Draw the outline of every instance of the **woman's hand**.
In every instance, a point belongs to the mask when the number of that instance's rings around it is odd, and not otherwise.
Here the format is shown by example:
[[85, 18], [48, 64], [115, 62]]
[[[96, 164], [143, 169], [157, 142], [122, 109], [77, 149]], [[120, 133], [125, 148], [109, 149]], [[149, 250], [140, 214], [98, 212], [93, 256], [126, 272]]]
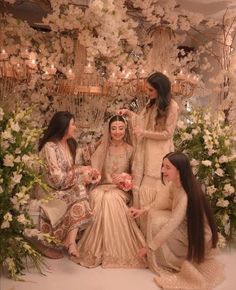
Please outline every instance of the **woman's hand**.
[[138, 255], [138, 256], [142, 258], [146, 256], [148, 252], [148, 247], [146, 246], [144, 247], [140, 249], [139, 248]]
[[119, 109], [116, 113], [117, 115], [121, 115], [121, 116], [125, 115], [130, 116], [131, 115], [131, 111], [127, 109]]
[[128, 211], [130, 216], [133, 218], [137, 218], [144, 214], [146, 211], [145, 209], [138, 209], [131, 207]]

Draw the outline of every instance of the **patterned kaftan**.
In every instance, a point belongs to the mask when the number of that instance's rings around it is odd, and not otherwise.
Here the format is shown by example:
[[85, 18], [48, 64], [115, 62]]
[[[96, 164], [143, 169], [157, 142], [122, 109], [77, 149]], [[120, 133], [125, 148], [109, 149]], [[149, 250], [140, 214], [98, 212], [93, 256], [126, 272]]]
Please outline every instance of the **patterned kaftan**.
[[111, 174], [116, 173], [129, 172], [132, 151], [132, 147], [127, 144], [125, 152], [115, 155], [110, 153], [109, 148], [103, 168], [101, 184], [96, 187], [90, 194], [91, 202], [91, 206], [95, 212], [94, 222], [86, 230], [78, 244], [78, 251], [81, 257], [75, 260], [83, 266], [90, 267], [95, 267], [101, 264], [103, 267], [120, 268], [138, 268], [146, 266], [146, 262], [137, 256], [138, 251], [145, 243], [141, 232], [133, 219], [129, 218], [127, 204], [130, 198], [130, 194], [118, 189], [114, 183], [112, 185]]
[[44, 172], [44, 178], [46, 182], [52, 189], [52, 193], [55, 198], [63, 200], [66, 204], [67, 208], [65, 215], [64, 214], [53, 228], [44, 211], [42, 209], [39, 223], [39, 227], [42, 232], [51, 234], [61, 241], [65, 239], [69, 231], [77, 227], [81, 230], [87, 227], [92, 218], [92, 214], [88, 200], [88, 196], [84, 187], [79, 180], [78, 172], [72, 169], [73, 165], [73, 161], [68, 147], [66, 151], [59, 143], [47, 142], [44, 146], [40, 153], [46, 165], [46, 172]]

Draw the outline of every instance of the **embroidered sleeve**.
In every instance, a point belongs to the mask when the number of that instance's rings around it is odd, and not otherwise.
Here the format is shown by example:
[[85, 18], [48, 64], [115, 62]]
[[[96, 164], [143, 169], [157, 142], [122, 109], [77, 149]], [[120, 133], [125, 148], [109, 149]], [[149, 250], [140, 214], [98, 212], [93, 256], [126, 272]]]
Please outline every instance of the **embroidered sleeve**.
[[173, 208], [172, 213], [170, 219], [164, 224], [163, 225], [159, 231], [153, 239], [149, 244], [148, 247], [155, 251], [157, 249], [164, 243], [173, 232], [174, 230], [178, 228], [179, 225], [183, 222], [186, 215], [187, 203], [187, 196], [185, 193], [180, 199], [178, 203], [174, 209]]
[[178, 116], [179, 108], [177, 104], [175, 102], [170, 108], [169, 112], [168, 113], [165, 126], [165, 130], [158, 132], [145, 130], [143, 134], [144, 137], [146, 138], [158, 140], [166, 140], [170, 139], [173, 135], [176, 127]]
[[56, 188], [61, 189], [65, 189], [73, 185], [75, 180], [75, 173], [73, 169], [67, 171], [63, 170], [59, 160], [59, 158], [64, 158], [61, 156], [59, 157], [56, 151], [57, 149], [56, 144], [45, 143], [44, 150], [45, 159], [48, 171], [48, 178], [52, 185]]

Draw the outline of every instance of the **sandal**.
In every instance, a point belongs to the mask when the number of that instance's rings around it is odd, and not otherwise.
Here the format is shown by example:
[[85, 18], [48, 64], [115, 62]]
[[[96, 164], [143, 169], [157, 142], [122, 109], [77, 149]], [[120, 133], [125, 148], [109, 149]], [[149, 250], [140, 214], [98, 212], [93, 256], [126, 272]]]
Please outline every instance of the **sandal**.
[[72, 257], [79, 258], [80, 256], [78, 251], [77, 250], [77, 246], [75, 242], [72, 242], [68, 244], [68, 246], [66, 245], [65, 247], [67, 250], [70, 257]]

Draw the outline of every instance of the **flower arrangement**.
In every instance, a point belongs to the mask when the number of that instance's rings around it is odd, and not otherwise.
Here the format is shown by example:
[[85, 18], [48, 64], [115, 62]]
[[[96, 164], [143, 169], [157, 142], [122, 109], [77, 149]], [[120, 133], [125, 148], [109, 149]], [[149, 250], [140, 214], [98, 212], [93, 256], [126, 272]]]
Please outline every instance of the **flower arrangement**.
[[118, 188], [122, 190], [128, 192], [126, 191], [130, 191], [133, 187], [132, 178], [130, 174], [124, 172], [119, 175], [120, 179], [120, 180], [117, 185]]
[[82, 170], [83, 180], [83, 182], [87, 185], [91, 184], [92, 185], [96, 184], [100, 181], [101, 177], [101, 176], [97, 169], [93, 168], [89, 166], [85, 166]]
[[213, 209], [217, 223], [219, 232], [226, 241], [230, 240], [236, 228], [236, 182], [235, 177], [236, 157], [233, 153], [233, 129], [225, 121], [225, 115], [222, 111], [217, 112], [215, 116], [209, 112], [205, 112], [199, 109], [195, 109], [186, 116], [185, 121], [179, 120], [177, 127], [177, 131], [175, 135], [175, 145], [176, 149], [187, 154], [191, 160], [194, 174], [198, 177], [199, 181], [205, 186], [205, 191]]
[[[34, 154], [34, 146], [39, 133], [39, 129], [30, 128], [30, 116], [32, 109], [16, 111], [10, 114], [5, 113], [1, 107], [0, 110], [0, 199], [0, 268], [6, 268], [11, 278], [17, 279], [26, 266], [25, 261], [30, 260], [40, 271], [40, 266], [43, 263], [41, 255], [34, 249], [28, 241], [29, 236], [27, 232], [35, 236], [30, 230], [33, 230], [33, 223], [27, 211], [27, 207], [30, 196], [30, 192], [36, 184], [44, 186], [37, 171], [39, 160], [36, 154]], [[41, 235], [40, 239], [44, 238]]]

